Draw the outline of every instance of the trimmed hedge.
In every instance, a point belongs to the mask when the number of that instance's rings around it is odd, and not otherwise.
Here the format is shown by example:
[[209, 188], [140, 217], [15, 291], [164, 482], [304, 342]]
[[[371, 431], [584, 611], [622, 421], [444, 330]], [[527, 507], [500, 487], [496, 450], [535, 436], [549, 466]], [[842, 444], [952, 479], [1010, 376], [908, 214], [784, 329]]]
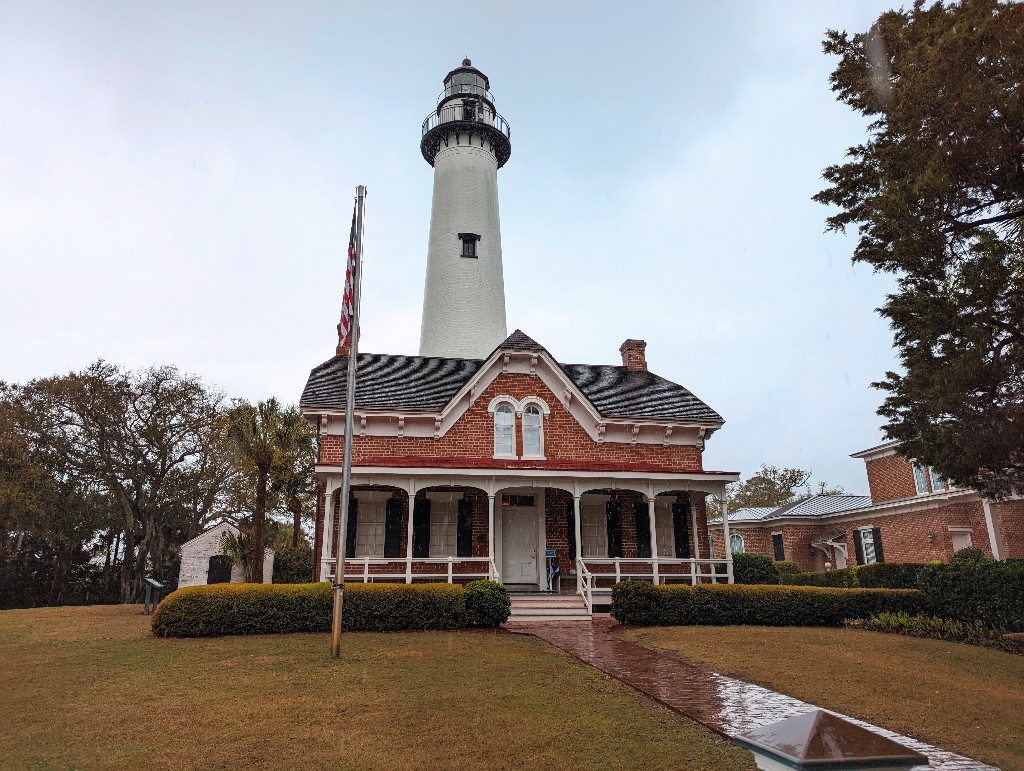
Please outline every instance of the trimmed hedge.
[[[326, 583], [303, 584], [221, 584], [183, 588], [171, 594], [162, 601], [152, 616], [152, 630], [158, 636], [188, 637], [305, 632], [322, 632], [330, 630], [333, 602], [331, 585]], [[342, 625], [348, 631], [389, 631], [463, 628], [468, 622], [463, 586], [450, 584], [347, 584]]]
[[733, 565], [733, 575], [735, 583], [749, 585], [780, 584], [780, 572], [777, 563], [772, 559], [764, 555], [753, 553], [734, 553], [732, 557]]
[[877, 564], [857, 566], [819, 573], [782, 574], [781, 580], [782, 584], [844, 588], [871, 588], [910, 589], [917, 588], [918, 578], [925, 565], [914, 563], [875, 563]]
[[496, 628], [509, 619], [511, 609], [511, 602], [508, 590], [503, 584], [488, 580], [477, 580], [466, 584], [464, 591], [468, 625], [472, 626]]
[[641, 626], [664, 625], [754, 625], [777, 626], [841, 626], [847, 619], [866, 619], [877, 613], [902, 611], [914, 614], [921, 609], [920, 593], [912, 590], [866, 589], [840, 589], [770, 585], [755, 586], [735, 584], [677, 585], [657, 586], [641, 581], [627, 581], [615, 585], [612, 592], [612, 616], [622, 624]]
[[932, 615], [970, 623], [979, 622], [988, 628], [1010, 631], [1024, 631], [1024, 563], [1013, 561], [1001, 562], [965, 553], [964, 549], [948, 564], [938, 563], [925, 566], [919, 575], [918, 586], [922, 593], [926, 609]]

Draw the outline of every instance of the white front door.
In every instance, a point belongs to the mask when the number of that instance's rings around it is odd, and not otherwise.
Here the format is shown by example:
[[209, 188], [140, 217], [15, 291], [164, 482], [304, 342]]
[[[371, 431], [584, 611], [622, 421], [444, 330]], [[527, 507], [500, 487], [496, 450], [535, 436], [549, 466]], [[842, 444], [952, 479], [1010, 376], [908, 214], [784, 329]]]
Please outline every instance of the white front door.
[[503, 584], [536, 584], [538, 580], [538, 528], [536, 507], [501, 506], [502, 565], [501, 572]]

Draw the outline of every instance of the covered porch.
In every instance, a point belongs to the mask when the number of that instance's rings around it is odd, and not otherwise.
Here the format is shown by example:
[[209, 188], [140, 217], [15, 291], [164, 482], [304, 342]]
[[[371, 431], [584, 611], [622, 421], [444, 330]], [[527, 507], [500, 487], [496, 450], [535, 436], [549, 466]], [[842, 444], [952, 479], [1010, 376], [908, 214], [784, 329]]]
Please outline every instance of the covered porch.
[[[484, 578], [504, 582], [511, 590], [579, 594], [589, 609], [610, 602], [611, 587], [620, 580], [637, 579], [661, 583], [732, 582], [731, 556], [712, 554], [704, 499], [708, 494], [719, 496], [734, 475], [710, 474], [660, 474], [535, 471], [488, 469], [438, 473], [437, 469], [370, 469], [354, 467], [344, 563], [345, 581], [390, 582], [438, 581], [463, 582]], [[320, 580], [334, 580], [341, 479], [339, 468], [318, 468], [325, 486], [323, 516], [317, 544]]]

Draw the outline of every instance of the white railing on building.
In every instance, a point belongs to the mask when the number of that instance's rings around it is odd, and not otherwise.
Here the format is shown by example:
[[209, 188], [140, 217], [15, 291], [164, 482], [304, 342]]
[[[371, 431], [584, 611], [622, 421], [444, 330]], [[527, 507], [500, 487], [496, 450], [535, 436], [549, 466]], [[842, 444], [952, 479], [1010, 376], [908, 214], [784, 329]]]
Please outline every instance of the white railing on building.
[[588, 614], [592, 614], [593, 610], [593, 602], [594, 580], [593, 575], [582, 561], [577, 561], [577, 591], [583, 598], [586, 604]]
[[[727, 558], [638, 558], [634, 557], [614, 558], [586, 557], [578, 565], [578, 592], [582, 594], [583, 572], [590, 576], [594, 591], [605, 592], [610, 591], [610, 586], [603, 587], [596, 583], [602, 579], [614, 579], [614, 584], [627, 579], [649, 580], [656, 585], [677, 582], [687, 582], [692, 585], [700, 583], [732, 583], [732, 560]], [[664, 572], [665, 567], [684, 566], [689, 570]]]
[[[377, 581], [401, 581], [412, 583], [413, 579], [434, 580], [444, 579], [451, 584], [455, 578], [478, 579], [486, 579], [497, 575], [493, 560], [488, 557], [455, 557], [451, 556], [428, 558], [386, 558], [368, 557], [345, 558], [345, 580], [366, 583]], [[336, 560], [332, 558], [322, 561], [321, 574], [325, 580], [333, 580]], [[482, 569], [475, 571], [455, 570], [455, 566], [465, 563], [479, 563]], [[422, 571], [414, 570], [414, 564], [445, 566], [441, 571]], [[390, 565], [399, 566], [400, 570], [375, 570], [371, 572], [371, 566], [387, 566]]]

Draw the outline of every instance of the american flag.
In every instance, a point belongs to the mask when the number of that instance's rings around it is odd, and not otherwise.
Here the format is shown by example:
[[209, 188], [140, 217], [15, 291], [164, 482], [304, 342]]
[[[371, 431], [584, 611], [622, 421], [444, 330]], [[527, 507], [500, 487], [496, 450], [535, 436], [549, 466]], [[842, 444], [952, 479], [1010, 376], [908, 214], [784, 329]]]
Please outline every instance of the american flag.
[[351, 227], [343, 297], [341, 311], [340, 322], [338, 326], [339, 340], [337, 350], [337, 355], [347, 355], [351, 342], [352, 331], [355, 324], [355, 298], [356, 274], [358, 270], [356, 248], [356, 214], [354, 210]]

